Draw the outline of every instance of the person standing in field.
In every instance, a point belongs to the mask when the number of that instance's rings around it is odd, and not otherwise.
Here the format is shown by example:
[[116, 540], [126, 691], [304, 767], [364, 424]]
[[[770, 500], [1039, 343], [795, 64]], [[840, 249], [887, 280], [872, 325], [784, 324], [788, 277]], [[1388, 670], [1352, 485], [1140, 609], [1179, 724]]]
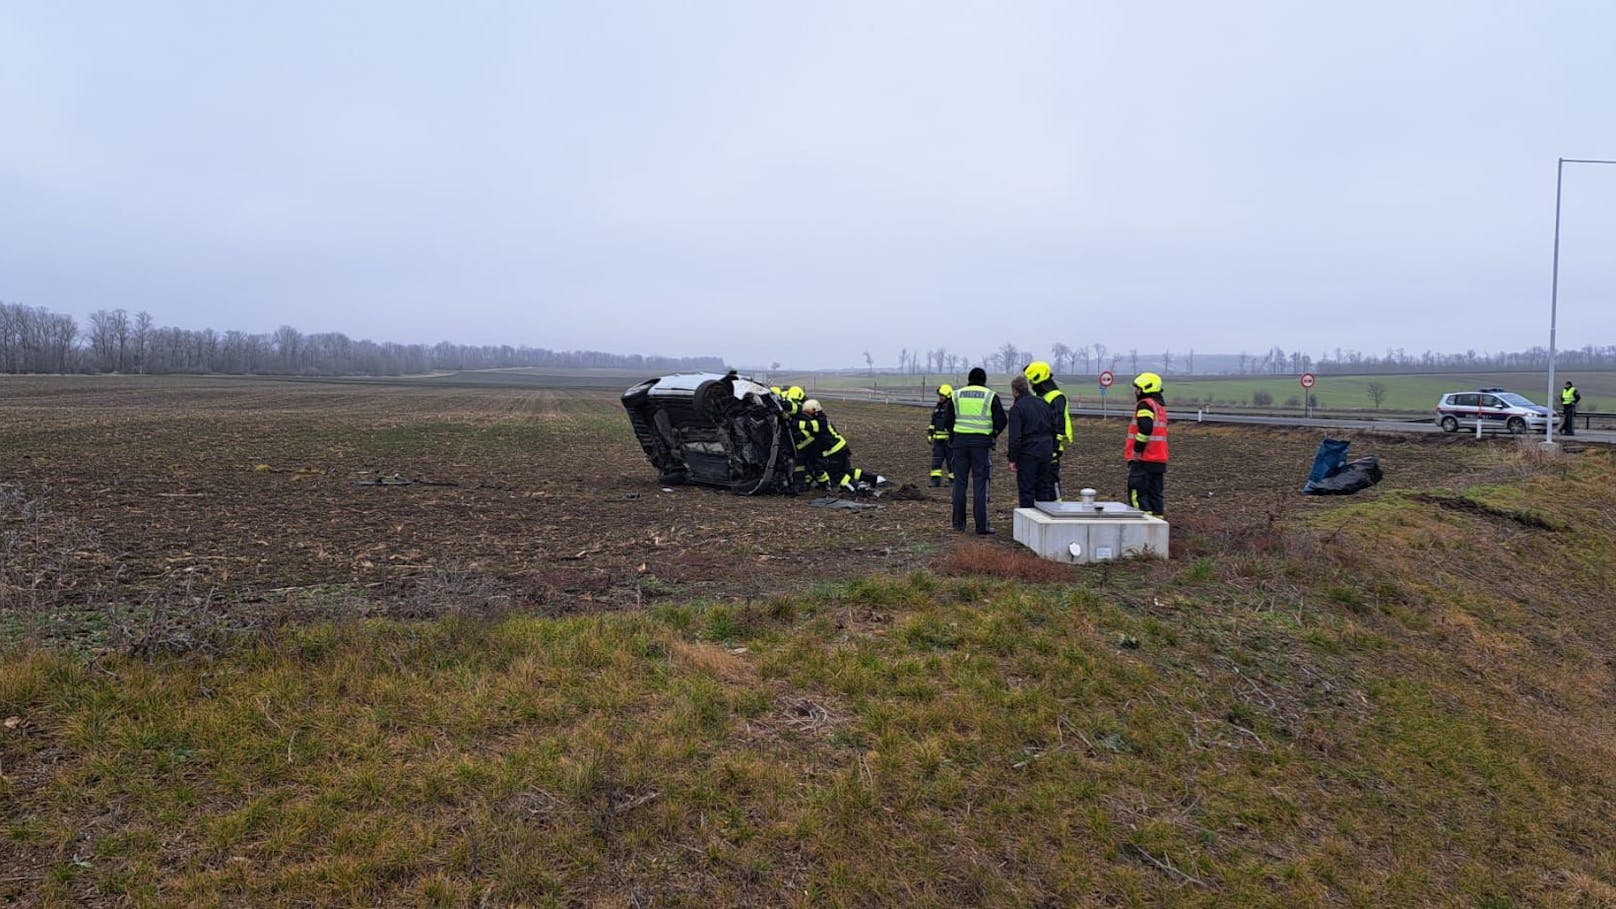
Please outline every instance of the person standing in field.
[[1043, 361], [1033, 361], [1024, 370], [1024, 375], [1030, 385], [1031, 391], [1047, 403], [1053, 412], [1056, 436], [1051, 470], [1047, 474], [1046, 485], [1036, 492], [1039, 501], [1057, 501], [1061, 499], [1060, 474], [1063, 451], [1073, 442], [1073, 433], [1067, 397], [1054, 381], [1050, 365]]
[[931, 463], [928, 484], [932, 487], [940, 487], [945, 476], [952, 482], [954, 476], [950, 462], [950, 436], [948, 423], [953, 387], [945, 382], [937, 388], [937, 400], [932, 412], [927, 434], [931, 447]]
[[1138, 375], [1133, 382], [1137, 405], [1125, 442], [1125, 459], [1129, 465], [1127, 484], [1130, 505], [1148, 514], [1164, 518], [1164, 480], [1168, 460], [1167, 415], [1163, 399], [1163, 381], [1158, 374], [1147, 372]]
[[1571, 381], [1566, 381], [1561, 393], [1561, 400], [1563, 423], [1561, 431], [1563, 435], [1575, 435], [1574, 419], [1576, 414], [1577, 407], [1580, 402], [1580, 392]]
[[1005, 411], [995, 392], [986, 386], [986, 370], [976, 366], [969, 371], [967, 385], [954, 390], [950, 403], [948, 422], [951, 441], [952, 468], [955, 476], [952, 491], [952, 526], [957, 531], [965, 531], [965, 502], [967, 485], [971, 485], [976, 534], [986, 535], [996, 533], [989, 523], [988, 508], [988, 489], [991, 461], [990, 452], [998, 435], [1008, 425]]
[[1013, 404], [1008, 415], [1008, 455], [1010, 467], [1017, 479], [1018, 507], [1031, 508], [1036, 500], [1051, 501], [1045, 495], [1052, 494], [1054, 483], [1049, 477], [1053, 469], [1057, 435], [1057, 418], [1053, 409], [1040, 397], [1032, 393], [1027, 377], [1018, 374], [1012, 381]]

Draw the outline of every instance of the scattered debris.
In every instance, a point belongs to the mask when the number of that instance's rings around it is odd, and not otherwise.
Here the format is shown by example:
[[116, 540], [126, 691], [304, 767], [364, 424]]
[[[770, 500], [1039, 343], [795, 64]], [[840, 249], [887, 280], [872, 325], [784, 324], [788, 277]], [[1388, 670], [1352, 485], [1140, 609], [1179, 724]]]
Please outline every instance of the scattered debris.
[[815, 507], [844, 509], [845, 510], [855, 510], [878, 509], [883, 507], [877, 504], [865, 502], [860, 502], [848, 499], [835, 497], [821, 497], [813, 500], [810, 504]]
[[450, 481], [437, 481], [413, 479], [398, 473], [383, 475], [371, 480], [359, 480], [357, 486], [407, 486], [412, 485], [435, 486], [456, 486], [460, 484]]
[[1345, 460], [1350, 441], [1326, 438], [1320, 444], [1308, 479], [1301, 491], [1306, 495], [1336, 495], [1351, 494], [1374, 485], [1380, 481], [1383, 475], [1376, 457], [1360, 458], [1349, 463]]

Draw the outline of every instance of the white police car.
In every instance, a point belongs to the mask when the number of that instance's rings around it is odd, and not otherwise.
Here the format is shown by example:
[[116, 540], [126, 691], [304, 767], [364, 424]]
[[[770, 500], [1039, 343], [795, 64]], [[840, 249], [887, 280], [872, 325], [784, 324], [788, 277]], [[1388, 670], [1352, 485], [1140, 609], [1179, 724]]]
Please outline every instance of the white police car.
[[1463, 426], [1474, 428], [1478, 421], [1484, 430], [1503, 430], [1515, 434], [1544, 431], [1551, 414], [1547, 408], [1535, 404], [1528, 399], [1500, 388], [1484, 388], [1474, 391], [1449, 393], [1442, 396], [1437, 406], [1435, 420], [1444, 432], [1455, 432]]

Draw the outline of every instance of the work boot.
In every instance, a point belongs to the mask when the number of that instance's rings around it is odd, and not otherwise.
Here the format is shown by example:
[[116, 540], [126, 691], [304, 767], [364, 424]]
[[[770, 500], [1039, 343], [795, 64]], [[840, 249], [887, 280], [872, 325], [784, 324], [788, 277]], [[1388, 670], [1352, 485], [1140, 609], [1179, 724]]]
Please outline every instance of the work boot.
[[891, 481], [887, 478], [881, 475], [877, 474], [874, 481], [873, 486], [877, 488], [882, 488], [891, 485]]
[[941, 478], [937, 477], [931, 477], [929, 481], [929, 486], [934, 488], [941, 487], [942, 483]]

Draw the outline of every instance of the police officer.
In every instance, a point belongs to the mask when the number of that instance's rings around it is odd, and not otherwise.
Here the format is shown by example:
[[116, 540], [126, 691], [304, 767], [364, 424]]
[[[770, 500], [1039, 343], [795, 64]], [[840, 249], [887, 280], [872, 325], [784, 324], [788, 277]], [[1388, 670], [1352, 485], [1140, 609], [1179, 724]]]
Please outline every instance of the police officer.
[[1016, 475], [1019, 507], [1029, 508], [1045, 494], [1052, 490], [1054, 485], [1049, 476], [1053, 469], [1056, 440], [1057, 415], [1044, 400], [1033, 393], [1025, 376], [1015, 376], [1011, 384], [1014, 401], [1008, 416], [1008, 455], [1011, 471]]
[[1566, 381], [1561, 393], [1561, 401], [1563, 416], [1562, 434], [1568, 436], [1575, 435], [1574, 419], [1576, 414], [1577, 406], [1580, 401], [1580, 392], [1571, 381]]
[[1146, 372], [1138, 375], [1132, 382], [1136, 398], [1136, 408], [1125, 442], [1125, 458], [1129, 465], [1127, 485], [1130, 505], [1157, 517], [1164, 517], [1164, 478], [1168, 460], [1167, 415], [1163, 400], [1163, 382], [1158, 374]]
[[952, 482], [954, 476], [950, 462], [950, 439], [948, 423], [953, 387], [945, 383], [938, 386], [937, 392], [938, 398], [931, 415], [927, 436], [931, 446], [931, 463], [929, 481], [930, 487], [940, 487], [945, 476]]
[[967, 484], [971, 486], [976, 533], [985, 535], [996, 533], [989, 524], [987, 499], [990, 474], [990, 450], [1008, 422], [1005, 411], [995, 392], [986, 386], [986, 372], [980, 366], [969, 370], [967, 385], [953, 390], [947, 419], [951, 441], [951, 460], [954, 477], [952, 493], [952, 522], [954, 530], [965, 531], [965, 501]]
[[1054, 414], [1056, 433], [1055, 449], [1052, 459], [1052, 468], [1048, 473], [1047, 487], [1038, 490], [1037, 495], [1039, 501], [1057, 501], [1061, 499], [1060, 484], [1060, 473], [1063, 452], [1074, 440], [1067, 397], [1054, 382], [1050, 365], [1043, 361], [1033, 361], [1024, 370], [1024, 375], [1029, 383], [1032, 391], [1048, 404]]

